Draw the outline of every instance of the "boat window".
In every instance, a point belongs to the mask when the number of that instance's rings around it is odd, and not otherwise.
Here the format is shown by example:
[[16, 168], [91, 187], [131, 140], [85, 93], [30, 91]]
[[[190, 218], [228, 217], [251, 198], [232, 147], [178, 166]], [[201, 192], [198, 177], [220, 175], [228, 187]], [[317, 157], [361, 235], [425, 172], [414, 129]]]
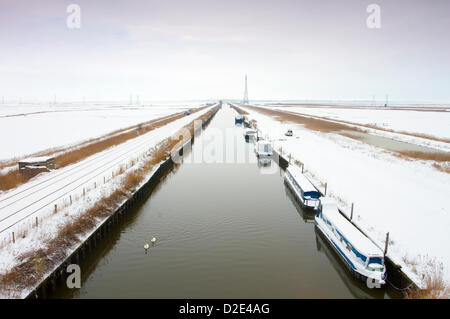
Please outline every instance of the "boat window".
[[380, 257], [371, 257], [370, 259], [369, 257], [369, 262], [367, 263], [372, 264], [378, 264], [383, 265], [383, 259]]
[[312, 198], [318, 199], [319, 197], [319, 193], [314, 191], [309, 191], [311, 192], [306, 192], [305, 191], [304, 196], [310, 196]]

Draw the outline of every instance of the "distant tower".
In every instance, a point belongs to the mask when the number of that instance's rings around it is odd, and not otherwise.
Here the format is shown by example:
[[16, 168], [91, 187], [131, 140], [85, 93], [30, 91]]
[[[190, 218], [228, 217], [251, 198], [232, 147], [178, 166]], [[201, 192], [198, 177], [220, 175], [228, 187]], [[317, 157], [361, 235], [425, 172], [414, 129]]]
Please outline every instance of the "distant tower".
[[245, 89], [244, 93], [243, 104], [247, 104], [249, 103], [248, 96], [247, 80], [247, 75], [245, 75]]

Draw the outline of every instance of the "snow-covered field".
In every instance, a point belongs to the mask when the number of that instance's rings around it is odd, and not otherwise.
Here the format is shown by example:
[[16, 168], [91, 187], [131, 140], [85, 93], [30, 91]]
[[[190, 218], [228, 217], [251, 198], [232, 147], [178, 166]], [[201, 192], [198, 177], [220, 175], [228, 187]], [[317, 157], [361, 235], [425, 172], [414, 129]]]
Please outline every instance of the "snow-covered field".
[[0, 105], [0, 137], [1, 135], [0, 160], [4, 160], [31, 154], [48, 149], [76, 144], [82, 141], [101, 136], [116, 130], [188, 109], [199, 107], [200, 103], [179, 103], [177, 104], [159, 104], [139, 106], [135, 105], [103, 104], [89, 104], [85, 105], [75, 104], [48, 105], [30, 104]]
[[[450, 175], [434, 169], [429, 162], [404, 160], [393, 156], [381, 149], [347, 137], [336, 134], [311, 131], [298, 124], [284, 124], [272, 118], [246, 108], [249, 113], [248, 118], [257, 120], [258, 128], [273, 141], [276, 149], [282, 148], [284, 154], [291, 154], [292, 158], [303, 162], [308, 174], [323, 191], [324, 183], [328, 183], [328, 194], [338, 199], [342, 208], [348, 213], [354, 202], [354, 221], [384, 248], [385, 234], [390, 231], [390, 243], [388, 254], [394, 261], [403, 266], [403, 270], [419, 283], [421, 274], [427, 268], [429, 259], [444, 264], [445, 277], [450, 283], [450, 250], [445, 247], [450, 241], [450, 197], [448, 193], [450, 182]], [[294, 131], [294, 137], [284, 136], [288, 127]], [[441, 136], [450, 136], [441, 126], [439, 131]], [[436, 112], [437, 123], [446, 126], [438, 117], [443, 115]], [[404, 127], [415, 128], [407, 120]], [[423, 112], [412, 112], [419, 116]]]
[[287, 111], [305, 114], [352, 122], [367, 125], [374, 125], [381, 128], [420, 134], [425, 134], [440, 138], [450, 139], [450, 112], [446, 111], [441, 112], [425, 111], [397, 110], [388, 110], [364, 108], [349, 108], [303, 107], [299, 106], [287, 107], [272, 106], [269, 108]]
[[[173, 135], [182, 127], [209, 111], [211, 107], [205, 109], [164, 125], [141, 136], [94, 155], [78, 163], [44, 174], [13, 190], [0, 195], [0, 274], [15, 266], [17, 262], [16, 257], [30, 251], [34, 251], [41, 246], [44, 241], [55, 236], [61, 227], [85, 211], [100, 199], [110, 194], [119, 187], [125, 174], [113, 175], [122, 167], [125, 172], [137, 169], [145, 160], [151, 149], [168, 137]], [[16, 243], [11, 243], [11, 234], [14, 230], [16, 235]], [[12, 297], [4, 292], [0, 292], [0, 297]], [[39, 217], [39, 226], [35, 227], [35, 218]], [[22, 291], [20, 296], [25, 297], [28, 291]], [[56, 204], [58, 208], [57, 213], [53, 210]], [[25, 238], [18, 237], [25, 232]], [[130, 161], [135, 161], [134, 166]]]

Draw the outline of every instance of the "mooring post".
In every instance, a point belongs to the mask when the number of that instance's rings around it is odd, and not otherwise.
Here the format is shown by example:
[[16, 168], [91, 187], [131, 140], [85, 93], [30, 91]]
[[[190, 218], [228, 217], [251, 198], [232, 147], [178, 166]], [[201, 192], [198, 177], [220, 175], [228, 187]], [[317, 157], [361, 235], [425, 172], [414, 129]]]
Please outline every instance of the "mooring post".
[[325, 195], [326, 197], [327, 191], [327, 183], [325, 183], [324, 197]]
[[385, 246], [384, 253], [386, 256], [387, 250], [388, 252], [389, 237], [389, 232], [386, 233], [386, 237]]
[[38, 225], [38, 217], [36, 215], [36, 228]]
[[303, 174], [304, 172], [304, 163], [301, 163], [302, 171]]
[[354, 203], [352, 203], [351, 208], [350, 220], [352, 220], [353, 217]]
[[13, 231], [12, 233], [12, 240], [14, 244], [15, 242], [15, 235]]
[[55, 204], [54, 207], [54, 213], [58, 212], [57, 211], [57, 204]]
[[72, 196], [70, 194], [69, 198], [70, 196], [70, 205], [72, 205]]

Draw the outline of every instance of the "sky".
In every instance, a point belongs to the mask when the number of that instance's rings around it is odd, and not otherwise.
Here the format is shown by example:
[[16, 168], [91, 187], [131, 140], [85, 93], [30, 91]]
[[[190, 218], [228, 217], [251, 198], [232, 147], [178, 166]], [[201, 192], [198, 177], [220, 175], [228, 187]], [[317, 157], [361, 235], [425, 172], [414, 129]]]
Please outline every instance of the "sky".
[[[450, 1], [446, 0], [292, 0], [208, 0], [157, 0], [0, 0], [0, 95], [7, 100], [53, 100], [55, 95], [58, 101], [103, 100], [128, 100], [130, 94], [139, 95], [141, 100], [226, 99], [242, 99], [244, 91], [244, 76], [248, 75], [249, 100], [273, 99], [284, 100], [294, 99], [343, 100], [349, 99], [384, 100], [387, 93], [390, 100], [438, 103], [450, 103]], [[368, 16], [367, 8], [372, 3], [380, 7], [380, 28], [367, 28]], [[72, 3], [80, 6], [80, 28], [67, 28], [69, 14], [66, 9]]]

